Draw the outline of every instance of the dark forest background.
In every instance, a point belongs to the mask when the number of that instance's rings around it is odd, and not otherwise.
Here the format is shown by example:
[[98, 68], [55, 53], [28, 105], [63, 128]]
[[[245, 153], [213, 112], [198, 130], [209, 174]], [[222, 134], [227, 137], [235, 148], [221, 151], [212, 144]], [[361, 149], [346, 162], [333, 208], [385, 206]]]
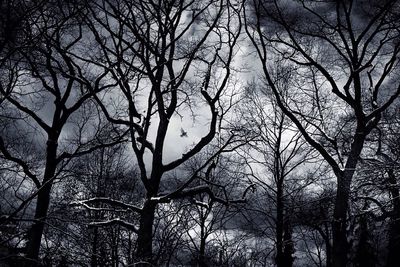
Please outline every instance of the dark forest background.
[[339, 0], [335, 1], [284, 0], [108, 0], [62, 1], [0, 0], [0, 266], [259, 266], [396, 267], [400, 262], [400, 81], [400, 2], [394, 1]]

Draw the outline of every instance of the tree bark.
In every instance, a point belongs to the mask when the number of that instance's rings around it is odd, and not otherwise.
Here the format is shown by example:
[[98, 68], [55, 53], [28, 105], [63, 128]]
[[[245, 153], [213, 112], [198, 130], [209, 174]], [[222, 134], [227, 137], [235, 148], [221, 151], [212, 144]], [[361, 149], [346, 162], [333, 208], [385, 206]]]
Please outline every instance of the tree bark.
[[351, 188], [351, 184], [360, 155], [364, 145], [365, 137], [364, 129], [361, 127], [357, 127], [355, 136], [351, 146], [350, 154], [347, 160], [344, 170], [339, 173], [336, 173], [337, 179], [337, 190], [334, 209], [333, 220], [334, 218], [332, 231], [333, 233], [332, 258], [332, 267], [343, 267], [348, 265], [348, 253], [350, 248], [347, 239], [347, 214], [349, 206], [349, 200]]
[[343, 177], [339, 177], [338, 182], [337, 192], [335, 201], [334, 214], [333, 229], [332, 227], [333, 234], [332, 257], [332, 267], [343, 267], [347, 266], [349, 246], [347, 239], [347, 220], [348, 202], [349, 198], [350, 190], [351, 177], [344, 175]]
[[277, 211], [276, 228], [277, 250], [276, 261], [277, 267], [292, 267], [293, 263], [293, 259], [292, 255], [294, 251], [291, 228], [289, 220], [285, 214], [285, 208], [283, 192], [283, 177], [278, 181], [277, 188]]
[[144, 204], [140, 218], [140, 223], [138, 236], [137, 241], [136, 261], [140, 262], [134, 266], [145, 267], [152, 266], [153, 262], [152, 255], [152, 249], [153, 229], [154, 217], [156, 206], [157, 204], [149, 200], [147, 200]]
[[58, 140], [49, 138], [47, 145], [46, 163], [42, 189], [38, 193], [34, 218], [34, 222], [28, 232], [28, 239], [26, 253], [27, 260], [24, 266], [37, 266], [39, 261], [39, 255], [40, 247], [46, 219], [50, 202], [50, 197], [52, 186], [53, 180], [52, 180], [56, 170], [57, 142], [52, 140]]
[[293, 259], [294, 248], [294, 244], [292, 238], [292, 231], [290, 222], [289, 218], [285, 218], [284, 223], [284, 230], [283, 241], [284, 245], [283, 252], [283, 267], [292, 267], [293, 265], [294, 257]]

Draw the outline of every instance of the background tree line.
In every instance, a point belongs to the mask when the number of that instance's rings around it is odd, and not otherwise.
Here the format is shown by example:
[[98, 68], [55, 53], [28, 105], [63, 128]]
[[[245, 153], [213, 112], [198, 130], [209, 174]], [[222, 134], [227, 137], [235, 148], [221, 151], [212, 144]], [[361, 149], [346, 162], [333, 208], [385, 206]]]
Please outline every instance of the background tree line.
[[399, 98], [400, 7], [398, 1], [277, 1], [252, 0], [162, 1], [109, 0], [63, 1], [2, 0], [0, 6], [0, 260], [10, 266], [373, 266], [395, 266], [400, 260], [400, 196], [398, 183], [400, 147]]

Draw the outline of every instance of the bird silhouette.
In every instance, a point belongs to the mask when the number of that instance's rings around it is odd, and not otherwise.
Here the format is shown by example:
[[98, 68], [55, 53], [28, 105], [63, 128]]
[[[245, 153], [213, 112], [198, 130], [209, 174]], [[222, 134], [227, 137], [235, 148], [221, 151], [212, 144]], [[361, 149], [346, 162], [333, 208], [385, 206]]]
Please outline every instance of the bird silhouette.
[[182, 127], [180, 130], [181, 132], [180, 137], [188, 137], [187, 133]]

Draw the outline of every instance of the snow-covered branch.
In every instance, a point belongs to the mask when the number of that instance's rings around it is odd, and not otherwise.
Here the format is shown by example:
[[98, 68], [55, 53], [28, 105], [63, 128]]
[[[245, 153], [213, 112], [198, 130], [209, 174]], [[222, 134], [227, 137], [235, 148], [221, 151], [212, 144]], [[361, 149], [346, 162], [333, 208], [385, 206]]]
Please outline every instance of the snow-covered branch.
[[[230, 200], [226, 197], [225, 199], [215, 195], [210, 186], [208, 185], [201, 185], [199, 186], [191, 187], [178, 192], [164, 194], [160, 196], [151, 198], [151, 200], [156, 202], [159, 203], [167, 203], [171, 201], [172, 199], [176, 199], [188, 197], [193, 197], [199, 194], [203, 193], [207, 194], [210, 198], [211, 202], [217, 202], [228, 206], [228, 205], [232, 204], [245, 203], [246, 201], [245, 197], [247, 192], [248, 192], [249, 188], [246, 188], [243, 195], [241, 199], [238, 199]], [[203, 202], [201, 206], [204, 206]], [[197, 204], [201, 204], [199, 203], [194, 203]]]
[[112, 199], [105, 197], [95, 197], [90, 199], [84, 200], [80, 200], [72, 202], [71, 205], [75, 205], [79, 206], [79, 205], [92, 210], [99, 209], [104, 210], [104, 208], [97, 208], [89, 206], [89, 204], [96, 203], [102, 203], [123, 208], [127, 210], [129, 210], [140, 213], [142, 212], [142, 209], [134, 205], [128, 204], [121, 201]]
[[89, 226], [92, 227], [99, 227], [108, 226], [116, 224], [120, 225], [136, 233], [138, 233], [138, 227], [135, 225], [131, 223], [125, 221], [119, 218], [112, 218], [114, 219], [106, 220], [107, 221], [93, 222], [89, 223]]

